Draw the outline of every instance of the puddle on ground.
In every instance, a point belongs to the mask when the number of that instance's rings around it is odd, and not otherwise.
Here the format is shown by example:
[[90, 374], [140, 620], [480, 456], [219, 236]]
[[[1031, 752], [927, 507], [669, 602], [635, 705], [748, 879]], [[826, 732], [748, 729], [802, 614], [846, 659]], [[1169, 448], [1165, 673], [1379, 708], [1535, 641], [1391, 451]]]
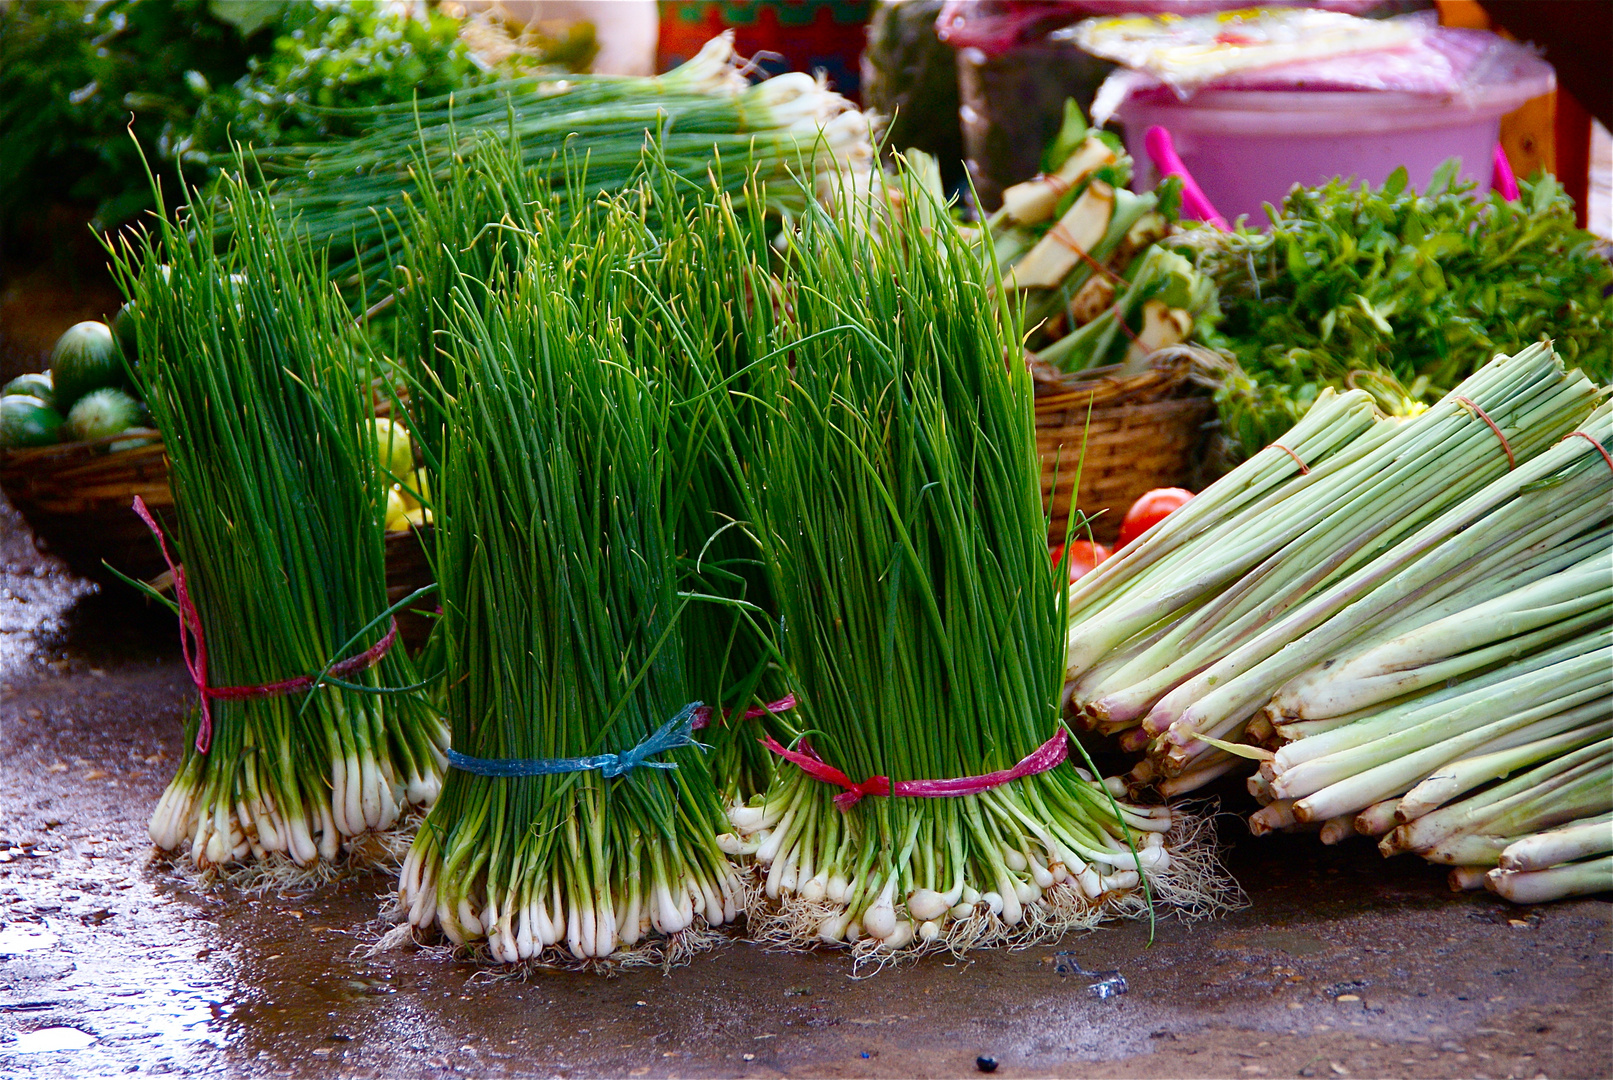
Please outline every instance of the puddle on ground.
[[14, 1054], [29, 1054], [81, 1050], [97, 1041], [93, 1035], [72, 1027], [59, 1026], [45, 1028], [30, 1032], [19, 1033], [14, 1041], [9, 1044], [0, 1044], [0, 1050]]
[[59, 936], [47, 929], [31, 926], [9, 926], [0, 929], [0, 957], [10, 956], [35, 952], [52, 948], [59, 943]]

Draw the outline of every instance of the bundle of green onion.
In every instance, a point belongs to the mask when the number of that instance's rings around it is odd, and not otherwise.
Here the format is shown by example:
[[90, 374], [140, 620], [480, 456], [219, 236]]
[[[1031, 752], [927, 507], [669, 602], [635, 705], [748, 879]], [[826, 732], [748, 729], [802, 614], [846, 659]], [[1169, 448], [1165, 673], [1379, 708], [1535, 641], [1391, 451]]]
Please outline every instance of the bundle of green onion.
[[740, 526], [742, 501], [734, 489], [742, 470], [727, 424], [753, 425], [768, 391], [755, 384], [758, 377], [776, 378], [777, 365], [754, 367], [747, 362], [745, 322], [767, 312], [746, 297], [768, 295], [769, 232], [778, 226], [756, 181], [738, 198], [728, 195], [720, 175], [693, 182], [678, 175], [653, 139], [641, 165], [639, 185], [617, 196], [587, 199], [580, 194], [580, 166], [571, 162], [569, 178], [549, 184], [540, 168], [527, 167], [518, 144], [489, 137], [456, 162], [441, 185], [423, 192], [404, 231], [402, 268], [415, 285], [400, 297], [399, 354], [411, 392], [411, 412], [434, 448], [448, 436], [442, 395], [456, 385], [454, 365], [444, 364], [442, 342], [454, 332], [438, 301], [462, 275], [490, 286], [480, 299], [506, 291], [530, 249], [525, 233], [535, 220], [569, 222], [577, 234], [609, 238], [595, 247], [592, 262], [563, 283], [581, 304], [608, 304], [620, 319], [631, 363], [673, 387], [683, 405], [670, 415], [669, 451], [678, 482], [669, 489], [667, 507], [683, 590], [704, 597], [685, 610], [686, 634], [701, 645], [687, 659], [694, 695], [714, 707], [707, 735], [713, 773], [730, 797], [764, 789], [772, 761], [755, 737], [769, 727], [764, 703], [782, 700], [785, 691], [772, 658], [768, 587], [755, 543]]
[[1075, 102], [1067, 102], [1063, 127], [1044, 155], [1044, 173], [1004, 190], [1002, 207], [989, 221], [994, 253], [1007, 286], [1022, 291], [1035, 359], [1060, 371], [1072, 372], [1113, 363], [1139, 363], [1152, 351], [1187, 340], [1198, 314], [1213, 305], [1214, 285], [1185, 258], [1159, 245], [1172, 230], [1180, 206], [1179, 182], [1169, 178], [1152, 192], [1137, 194], [1127, 190], [1133, 165], [1113, 133], [1091, 131]]
[[1451, 880], [1458, 889], [1484, 886], [1523, 903], [1613, 887], [1613, 649], [1613, 589], [1607, 556], [1613, 541], [1613, 467], [1605, 453], [1613, 438], [1613, 406], [1604, 405], [1566, 440], [1489, 486], [1502, 489], [1519, 531], [1535, 542], [1454, 593], [1410, 598], [1374, 630], [1300, 674], [1275, 694], [1257, 730], [1266, 749], [1249, 789], [1267, 805], [1250, 819], [1255, 832], [1316, 826], [1329, 844], [1358, 833], [1379, 837], [1384, 855], [1411, 852], [1455, 867]]
[[183, 568], [175, 573], [182, 624], [194, 640], [186, 655], [203, 700], [189, 733], [196, 738], [150, 821], [151, 838], [163, 850], [187, 846], [194, 863], [213, 867], [251, 859], [272, 867], [281, 853], [300, 867], [332, 859], [357, 837], [394, 826], [408, 806], [430, 804], [439, 789], [448, 733], [415, 690], [415, 669], [396, 637], [386, 597], [382, 516], [390, 481], [376, 467], [375, 426], [370, 423], [368, 387], [375, 365], [304, 237], [286, 236], [263, 198], [231, 186], [221, 194], [234, 221], [234, 244], [221, 244], [214, 213], [203, 206], [179, 226], [162, 217], [160, 238], [125, 245], [114, 257], [118, 276], [137, 313], [140, 386], [166, 444], [176, 508], [170, 528]]
[[1547, 451], [1587, 415], [1601, 394], [1579, 371], [1567, 372], [1549, 346], [1539, 345], [1491, 362], [1428, 411], [1403, 422], [1375, 422], [1365, 394], [1324, 395], [1283, 441], [1258, 454], [1190, 504], [1196, 513], [1172, 516], [1072, 586], [1068, 666], [1071, 698], [1096, 728], [1126, 734], [1122, 745], [1151, 755], [1132, 775], [1169, 793], [1191, 790], [1237, 766], [1237, 759], [1216, 744], [1237, 741], [1251, 719], [1289, 679], [1376, 626], [1406, 604], [1452, 597], [1504, 568], [1531, 546], [1584, 527], [1596, 508], [1565, 501], [1560, 484], [1537, 498], [1512, 498], [1524, 465]]
[[882, 206], [927, 207], [922, 181], [903, 171], [898, 198], [807, 209], [787, 253], [786, 301], [751, 355], [788, 365], [789, 377], [763, 430], [748, 494], [782, 623], [783, 649], [803, 705], [791, 716], [798, 738], [766, 794], [731, 809], [730, 818], [763, 873], [770, 907], [750, 914], [754, 934], [781, 944], [856, 943], [859, 956], [1034, 940], [1112, 913], [1140, 913], [1152, 896], [1204, 908], [1221, 899], [1204, 863], [1165, 838], [1185, 820], [1167, 808], [1124, 805], [1088, 773], [1060, 762], [1067, 744], [1059, 719], [1064, 602], [1045, 545], [1028, 371], [1018, 362], [1018, 320], [992, 299], [997, 283], [988, 258], [963, 236], [941, 207], [930, 205], [929, 230], [885, 230]]
[[[793, 72], [750, 86], [728, 36], [713, 39], [690, 61], [663, 76], [650, 78], [547, 73], [492, 83], [434, 99], [366, 110], [357, 120], [361, 134], [343, 142], [255, 149], [255, 165], [275, 181], [272, 198], [287, 223], [295, 215], [312, 240], [340, 253], [330, 271], [345, 286], [362, 281], [385, 283], [395, 258], [392, 220], [403, 218], [406, 202], [442, 182], [481, 132], [518, 142], [527, 165], [548, 164], [570, 154], [586, 164], [586, 191], [617, 192], [632, 186], [647, 135], [658, 132], [665, 154], [682, 175], [701, 178], [721, 162], [752, 161], [763, 175], [782, 176], [806, 163], [868, 171], [873, 159], [868, 118], [811, 76]], [[732, 191], [742, 188], [746, 175], [736, 169], [726, 174]]]
[[[452, 371], [435, 519], [449, 716], [455, 748], [441, 798], [425, 821], [401, 873], [399, 906], [415, 928], [437, 927], [456, 944], [485, 939], [493, 958], [509, 963], [550, 954], [578, 960], [619, 956], [624, 963], [692, 948], [702, 927], [732, 921], [743, 904], [743, 884], [715, 838], [727, 828], [715, 785], [689, 732], [698, 702], [691, 699], [687, 635], [672, 534], [679, 477], [671, 439], [674, 387], [630, 354], [626, 325], [608, 290], [580, 287], [582, 280], [630, 280], [631, 231], [587, 217], [566, 225], [539, 206], [531, 230], [512, 234], [520, 268], [494, 287], [462, 275], [443, 298], [446, 330], [437, 343]], [[669, 939], [644, 949], [653, 930]]]

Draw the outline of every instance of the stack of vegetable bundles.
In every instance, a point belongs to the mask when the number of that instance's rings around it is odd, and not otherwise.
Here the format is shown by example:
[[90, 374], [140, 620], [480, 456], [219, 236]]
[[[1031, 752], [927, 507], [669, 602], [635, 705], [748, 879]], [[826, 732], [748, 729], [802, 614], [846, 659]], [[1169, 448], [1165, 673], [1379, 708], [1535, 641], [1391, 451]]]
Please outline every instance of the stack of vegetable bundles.
[[1002, 207], [989, 221], [995, 257], [1006, 287], [1023, 292], [1025, 325], [1030, 328], [1035, 360], [1066, 373], [1117, 363], [1139, 364], [1150, 352], [1187, 340], [1197, 316], [1214, 302], [1214, 285], [1186, 259], [1161, 243], [1171, 232], [1179, 210], [1180, 184], [1171, 178], [1149, 193], [1136, 194], [1126, 188], [1132, 177], [1132, 162], [1113, 133], [1090, 131], [1077, 105], [1067, 101], [1063, 128], [1044, 154], [1044, 173], [1005, 190]]
[[1324, 392], [1300, 424], [1072, 587], [1068, 694], [1087, 722], [1149, 752], [1132, 777], [1167, 794], [1194, 789], [1251, 757], [1261, 763], [1249, 786], [1267, 805], [1250, 820], [1256, 832], [1309, 826], [1331, 843], [1355, 831], [1381, 837], [1384, 854], [1410, 850], [1460, 867], [1452, 881], [1525, 900], [1609, 887], [1613, 863], [1576, 861], [1613, 849], [1613, 728], [1613, 597], [1609, 583], [1613, 480], [1613, 405], [1596, 405], [1605, 394], [1544, 344], [1488, 363], [1429, 410], [1406, 420], [1379, 420], [1365, 394]]
[[448, 733], [417, 694], [414, 666], [399, 644], [386, 599], [382, 513], [393, 477], [380, 473], [367, 389], [377, 366], [304, 239], [282, 234], [265, 199], [233, 186], [224, 195], [235, 223], [232, 243], [221, 243], [213, 213], [198, 207], [179, 224], [161, 217], [160, 235], [119, 251], [114, 268], [137, 309], [141, 388], [165, 440], [176, 507], [169, 529], [187, 665], [202, 697], [182, 764], [152, 817], [150, 832], [160, 849], [187, 848], [198, 866], [253, 862], [271, 873], [285, 856], [300, 867], [331, 861], [347, 843], [397, 824], [407, 807], [431, 803], [439, 787]]
[[[1074, 750], [1059, 720], [1065, 572], [1047, 559], [1027, 369], [1017, 362], [1018, 323], [1011, 308], [992, 301], [992, 266], [916, 178], [904, 169], [890, 183], [900, 198], [843, 202], [835, 213], [809, 206], [791, 237], [777, 321], [757, 320], [750, 355], [790, 365], [753, 453], [748, 505], [778, 605], [783, 655], [802, 704], [785, 717], [795, 726], [794, 747], [771, 746], [781, 760], [769, 791], [729, 813], [764, 876], [768, 903], [750, 914], [754, 934], [781, 944], [850, 943], [861, 957], [1037, 940], [1112, 913], [1141, 913], [1148, 895], [1203, 909], [1222, 899], [1177, 811], [1123, 804], [1089, 773], [1063, 763]], [[876, 207], [894, 205], [901, 217], [890, 223]]]
[[1411, 598], [1368, 633], [1304, 671], [1279, 690], [1262, 713], [1265, 750], [1249, 788], [1267, 805], [1250, 819], [1254, 830], [1318, 827], [1329, 844], [1357, 833], [1379, 837], [1383, 855], [1412, 852], [1453, 867], [1453, 888], [1487, 887], [1511, 900], [1532, 902], [1613, 888], [1613, 528], [1608, 502], [1613, 490], [1613, 406], [1604, 405], [1557, 445], [1479, 493], [1533, 542], [1461, 589]]
[[1568, 371], [1548, 345], [1495, 359], [1429, 410], [1405, 421], [1381, 420], [1365, 392], [1325, 393], [1298, 426], [1076, 583], [1071, 591], [1069, 694], [1091, 725], [1124, 734], [1123, 745], [1149, 753], [1132, 775], [1169, 793], [1190, 790], [1233, 768], [1237, 761], [1218, 745], [1236, 739], [1286, 681], [1422, 597], [1442, 599], [1472, 588], [1546, 536], [1588, 528], [1606, 507], [1569, 502], [1560, 517], [1540, 519], [1540, 507], [1562, 491], [1510, 497], [1519, 469], [1566, 437], [1589, 413], [1602, 393], [1578, 371]]

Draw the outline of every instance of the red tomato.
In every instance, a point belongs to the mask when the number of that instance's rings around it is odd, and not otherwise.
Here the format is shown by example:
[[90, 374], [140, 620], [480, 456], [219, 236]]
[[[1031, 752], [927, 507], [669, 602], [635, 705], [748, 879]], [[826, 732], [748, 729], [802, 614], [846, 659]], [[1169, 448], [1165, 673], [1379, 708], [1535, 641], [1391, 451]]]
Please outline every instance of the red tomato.
[[1162, 488], [1150, 491], [1141, 496], [1126, 513], [1121, 526], [1117, 543], [1117, 549], [1125, 546], [1161, 520], [1193, 498], [1193, 493], [1181, 488]]
[[[1111, 554], [1110, 550], [1101, 544], [1087, 541], [1073, 541], [1070, 546], [1070, 581], [1073, 582], [1094, 568]], [[1050, 553], [1053, 561], [1057, 562], [1064, 552], [1064, 546], [1052, 548]]]

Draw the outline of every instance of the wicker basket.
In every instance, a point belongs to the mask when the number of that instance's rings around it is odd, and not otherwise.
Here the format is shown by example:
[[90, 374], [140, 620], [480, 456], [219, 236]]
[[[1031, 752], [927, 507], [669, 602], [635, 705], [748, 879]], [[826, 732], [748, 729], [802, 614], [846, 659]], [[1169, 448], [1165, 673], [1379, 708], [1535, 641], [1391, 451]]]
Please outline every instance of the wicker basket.
[[[130, 507], [137, 495], [161, 518], [170, 515], [174, 505], [162, 439], [153, 431], [123, 432], [106, 439], [0, 452], [0, 488], [49, 551], [63, 559], [76, 574], [102, 581], [115, 580], [107, 565], [132, 578], [153, 581], [168, 570], [150, 532]], [[428, 528], [387, 534], [386, 554], [389, 603], [433, 581], [425, 549], [432, 531]], [[152, 441], [137, 447], [112, 451], [111, 446], [147, 434]], [[406, 638], [419, 638], [422, 627], [416, 618], [402, 621]]]
[[[0, 488], [46, 547], [79, 575], [105, 581], [112, 578], [102, 561], [131, 577], [149, 580], [167, 568], [147, 528], [130, 509], [137, 494], [159, 517], [173, 508], [163, 444], [155, 432], [126, 432], [100, 440], [0, 451]], [[152, 441], [139, 447], [112, 451], [111, 446], [148, 433]]]
[[[1177, 346], [1152, 354], [1145, 371], [1123, 374], [1119, 365], [1069, 375], [1036, 370], [1036, 435], [1043, 468], [1043, 498], [1050, 512], [1050, 543], [1062, 543], [1073, 503], [1090, 518], [1093, 537], [1106, 545], [1116, 540], [1123, 515], [1138, 496], [1157, 487], [1189, 486], [1213, 405], [1206, 389], [1226, 363], [1215, 354], [1195, 347]], [[1073, 492], [1079, 474], [1079, 493]]]

